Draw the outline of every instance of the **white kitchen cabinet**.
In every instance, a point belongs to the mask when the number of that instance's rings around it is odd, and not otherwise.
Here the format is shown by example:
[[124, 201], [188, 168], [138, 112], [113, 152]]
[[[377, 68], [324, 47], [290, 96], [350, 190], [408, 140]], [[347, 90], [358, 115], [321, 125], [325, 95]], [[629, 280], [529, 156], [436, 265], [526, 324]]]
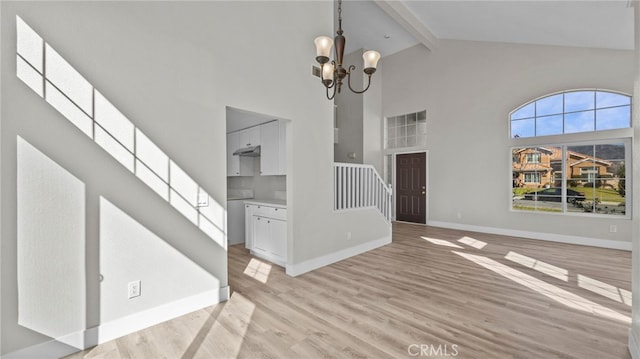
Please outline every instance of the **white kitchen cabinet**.
[[234, 152], [244, 146], [240, 146], [240, 132], [233, 132], [228, 134], [227, 135], [227, 176], [252, 176], [254, 172], [253, 169], [253, 164], [254, 158], [233, 155]]
[[240, 167], [239, 158], [233, 155], [233, 152], [237, 150], [239, 139], [238, 133], [228, 133], [227, 136], [227, 176], [240, 176]]
[[272, 243], [271, 250], [274, 257], [279, 258], [286, 265], [287, 231], [287, 222], [283, 220], [274, 219], [270, 219], [268, 222], [269, 237], [272, 239]]
[[279, 161], [278, 166], [279, 170], [279, 174], [286, 175], [287, 169], [287, 163], [286, 156], [287, 152], [286, 143], [286, 123], [283, 121], [278, 121], [279, 125]]
[[254, 215], [252, 217], [253, 245], [252, 252], [255, 254], [282, 266], [286, 265], [286, 221], [265, 217]]
[[249, 128], [237, 132], [239, 135], [239, 148], [243, 148], [256, 146], [261, 145], [261, 141], [260, 126], [257, 126]]
[[245, 203], [245, 220], [246, 224], [245, 241], [245, 246], [250, 250], [252, 254], [265, 259], [282, 266], [286, 265], [287, 249], [287, 233], [286, 210], [284, 207], [255, 202], [253, 203]]
[[273, 121], [260, 126], [261, 141], [260, 172], [261, 175], [286, 175], [286, 151], [285, 124], [281, 121]]
[[253, 244], [252, 250], [256, 252], [261, 252], [267, 254], [271, 252], [272, 242], [270, 239], [269, 230], [269, 219], [265, 217], [255, 216], [255, 214], [252, 218]]
[[227, 236], [229, 245], [233, 245], [243, 243], [245, 240], [245, 214], [244, 201], [240, 200], [227, 200]]
[[251, 220], [254, 212], [258, 206], [253, 204], [245, 204], [245, 248], [251, 250], [253, 246], [253, 234], [252, 236], [253, 228], [253, 224]]

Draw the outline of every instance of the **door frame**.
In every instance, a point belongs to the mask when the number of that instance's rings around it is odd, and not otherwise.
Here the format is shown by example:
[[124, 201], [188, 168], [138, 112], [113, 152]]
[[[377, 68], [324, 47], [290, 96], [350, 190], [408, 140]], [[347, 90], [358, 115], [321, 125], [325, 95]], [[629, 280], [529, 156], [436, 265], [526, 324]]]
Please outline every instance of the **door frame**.
[[[403, 151], [395, 151], [387, 155], [391, 155], [392, 163], [392, 171], [391, 175], [392, 193], [393, 202], [392, 209], [392, 221], [396, 221], [396, 191], [395, 193], [396, 185], [396, 175], [397, 155], [425, 153], [425, 190], [426, 194], [425, 209], [425, 225], [428, 225], [429, 213], [429, 204], [430, 200], [429, 191], [429, 150], [411, 150]], [[413, 224], [419, 224], [418, 222]]]

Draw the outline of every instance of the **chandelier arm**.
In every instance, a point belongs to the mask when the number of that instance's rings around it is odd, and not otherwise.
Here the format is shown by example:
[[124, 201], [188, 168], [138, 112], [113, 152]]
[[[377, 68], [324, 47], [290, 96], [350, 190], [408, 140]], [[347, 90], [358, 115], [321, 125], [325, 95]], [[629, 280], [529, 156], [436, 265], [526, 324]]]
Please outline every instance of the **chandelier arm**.
[[324, 84], [324, 81], [323, 84], [327, 89], [331, 89], [331, 88], [335, 87], [336, 83], [335, 81], [332, 81], [331, 85], [328, 86]]
[[369, 88], [371, 84], [371, 74], [368, 74], [368, 83], [365, 89], [361, 91], [357, 91], [352, 88], [351, 83], [351, 71], [355, 69], [355, 67], [356, 66], [352, 65], [350, 66], [349, 67], [349, 71], [347, 72], [348, 82], [348, 86], [351, 91], [357, 94], [361, 94], [367, 91]]
[[[334, 86], [330, 86], [334, 88], [333, 93], [330, 97], [329, 94], [329, 88], [331, 87], [326, 87], [326, 96], [328, 100], [333, 100], [335, 98], [336, 92], [336, 87]], [[335, 81], [334, 84], [335, 86]]]

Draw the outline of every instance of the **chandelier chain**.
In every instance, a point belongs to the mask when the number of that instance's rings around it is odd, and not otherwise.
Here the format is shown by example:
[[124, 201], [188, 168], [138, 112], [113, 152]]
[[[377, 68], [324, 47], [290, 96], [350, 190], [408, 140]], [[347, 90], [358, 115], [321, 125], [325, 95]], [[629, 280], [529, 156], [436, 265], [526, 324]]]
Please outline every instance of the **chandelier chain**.
[[342, 22], [342, 0], [338, 0], [338, 20], [339, 24], [337, 32], [338, 35], [342, 35], [343, 31], [341, 26]]

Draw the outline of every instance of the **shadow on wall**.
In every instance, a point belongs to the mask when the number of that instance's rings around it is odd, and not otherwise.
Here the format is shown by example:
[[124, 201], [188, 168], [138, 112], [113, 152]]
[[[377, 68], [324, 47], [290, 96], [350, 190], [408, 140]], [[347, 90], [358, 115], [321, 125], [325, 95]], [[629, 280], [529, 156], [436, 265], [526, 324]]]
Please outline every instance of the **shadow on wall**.
[[[83, 348], [84, 340], [68, 334], [80, 332], [85, 329], [87, 305], [85, 295], [87, 288], [85, 265], [86, 240], [85, 184], [22, 138], [18, 136], [18, 169], [17, 173], [18, 225], [17, 257], [18, 271], [19, 315], [18, 324], [77, 348]], [[100, 266], [100, 317], [103, 322], [114, 320], [147, 308], [164, 304], [162, 290], [168, 282], [176, 292], [186, 296], [198, 294], [204, 288], [216, 288], [220, 286], [219, 280], [191, 259], [177, 250], [106, 199], [100, 196], [99, 208], [100, 216], [99, 260]], [[123, 294], [122, 282], [138, 280], [145, 284], [145, 301], [131, 302]]]
[[[92, 323], [91, 314], [97, 309], [100, 324], [220, 287], [220, 280], [208, 270], [201, 257], [195, 259], [152, 232], [104, 197], [99, 197], [99, 248], [87, 248], [87, 191], [86, 184], [18, 135], [17, 142], [17, 272], [18, 324], [75, 348], [84, 348], [95, 343], [102, 337], [97, 328], [86, 329]], [[17, 76], [73, 124], [187, 219], [219, 247], [226, 251], [226, 210], [161, 150], [21, 19], [17, 16]], [[145, 298], [137, 301], [126, 298], [122, 283], [137, 280], [143, 284], [139, 287]], [[91, 274], [99, 265], [100, 283]], [[99, 263], [91, 263], [91, 253], [99, 254]], [[99, 291], [95, 297], [92, 287]]]

